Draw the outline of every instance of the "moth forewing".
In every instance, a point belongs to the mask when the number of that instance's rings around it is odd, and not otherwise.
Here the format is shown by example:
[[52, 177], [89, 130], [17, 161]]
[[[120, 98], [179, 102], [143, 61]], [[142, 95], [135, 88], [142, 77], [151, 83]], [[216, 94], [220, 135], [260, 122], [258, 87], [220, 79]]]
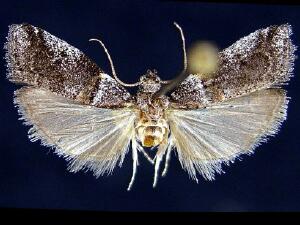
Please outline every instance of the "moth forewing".
[[292, 27], [288, 24], [270, 26], [264, 29], [260, 29], [242, 38], [220, 52], [218, 66], [211, 79], [202, 79], [200, 75], [195, 74], [191, 75], [184, 81], [178, 87], [171, 95], [171, 98], [182, 107], [202, 107], [207, 100], [212, 103], [216, 103], [264, 89], [285, 84], [289, 81], [292, 74], [295, 57], [296, 46], [292, 42], [291, 38], [292, 32]]
[[26, 124], [33, 126], [29, 131], [29, 136], [32, 141], [41, 140], [43, 145], [53, 147], [56, 153], [70, 160], [70, 171], [76, 171], [83, 169], [91, 169], [97, 177], [105, 172], [110, 173], [118, 162], [122, 164], [123, 160], [128, 149], [134, 128], [135, 113], [134, 110], [128, 108], [112, 109], [98, 108], [91, 106], [79, 104], [78, 102], [63, 97], [46, 90], [30, 87], [24, 87], [15, 92], [15, 104], [19, 107], [19, 112]]
[[243, 154], [251, 154], [255, 148], [262, 142], [266, 141], [268, 136], [275, 134], [278, 130], [281, 124], [286, 118], [286, 112], [288, 101], [285, 91], [281, 89], [266, 89], [221, 103], [212, 105], [201, 109], [191, 110], [172, 109], [168, 110], [167, 116], [170, 126], [174, 145], [177, 150], [179, 159], [184, 169], [186, 169], [193, 178], [196, 179], [196, 170], [207, 179], [214, 179], [215, 172], [222, 173], [222, 163], [227, 164]]
[[11, 82], [26, 84], [46, 89], [70, 99], [73, 99], [83, 104], [88, 104], [100, 107], [118, 107], [126, 104], [130, 97], [129, 92], [115, 80], [105, 73], [90, 59], [81, 51], [68, 43], [40, 28], [27, 24], [16, 24], [10, 26], [5, 47], [6, 51], [7, 68], [8, 72], [7, 77]]

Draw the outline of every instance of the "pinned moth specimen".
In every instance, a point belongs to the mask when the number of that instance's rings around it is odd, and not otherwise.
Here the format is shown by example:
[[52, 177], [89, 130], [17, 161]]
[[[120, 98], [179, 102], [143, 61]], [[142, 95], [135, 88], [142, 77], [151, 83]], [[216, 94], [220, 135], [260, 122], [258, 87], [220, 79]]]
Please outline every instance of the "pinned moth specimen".
[[[31, 126], [29, 136], [31, 141], [41, 140], [42, 145], [52, 147], [55, 152], [69, 161], [69, 170], [75, 172], [82, 170], [91, 170], [97, 178], [106, 173], [111, 174], [117, 163], [120, 167], [127, 153], [132, 155], [133, 171], [128, 190], [132, 187], [139, 163], [138, 156], [145, 156], [154, 166], [154, 179], [153, 186], [156, 186], [159, 174], [166, 175], [172, 151], [176, 153], [182, 167], [197, 182], [197, 172], [208, 180], [213, 180], [216, 173], [223, 173], [222, 165], [232, 162], [243, 154], [251, 154], [259, 144], [266, 141], [268, 137], [277, 133], [281, 124], [286, 118], [288, 98], [282, 85], [287, 84], [292, 74], [296, 48], [290, 38], [292, 31], [291, 26], [287, 24], [270, 26], [264, 29], [260, 29], [239, 40], [229, 47], [217, 53], [218, 63], [201, 70], [201, 58], [198, 53], [186, 54], [184, 34], [181, 27], [175, 23], [181, 34], [183, 48], [184, 70], [172, 80], [162, 81], [155, 70], [148, 70], [136, 83], [126, 84], [117, 77], [112, 60], [102, 41], [96, 39], [104, 49], [111, 64], [112, 76], [108, 75], [78, 49], [41, 29], [28, 24], [10, 25], [5, 47], [8, 72], [7, 78], [13, 83], [24, 84], [21, 88], [15, 91], [14, 102], [24, 123]], [[135, 96], [131, 95], [125, 88], [139, 86]], [[148, 151], [156, 152], [152, 159]], [[162, 172], [160, 164], [165, 164]]]

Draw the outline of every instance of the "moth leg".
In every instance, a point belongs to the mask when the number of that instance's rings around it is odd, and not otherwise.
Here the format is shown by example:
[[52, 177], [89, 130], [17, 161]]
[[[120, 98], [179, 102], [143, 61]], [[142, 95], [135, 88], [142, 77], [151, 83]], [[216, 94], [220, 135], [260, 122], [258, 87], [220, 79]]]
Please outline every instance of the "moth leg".
[[132, 150], [133, 166], [133, 171], [131, 179], [127, 189], [127, 191], [130, 191], [134, 182], [136, 174], [138, 163], [138, 156], [137, 143], [135, 139], [132, 139]]
[[169, 144], [166, 155], [165, 164], [164, 169], [162, 173], [162, 177], [166, 176], [167, 170], [168, 172], [169, 165], [171, 154], [172, 149], [172, 145], [170, 142]]
[[168, 145], [167, 143], [163, 143], [159, 146], [158, 151], [156, 155], [154, 161], [155, 159], [155, 170], [154, 175], [153, 188], [155, 188], [157, 184], [159, 170], [161, 161], [162, 161], [163, 157], [166, 152]]
[[154, 160], [147, 154], [143, 148], [144, 147], [140, 147], [139, 150], [139, 151], [143, 153], [144, 157], [152, 164], [154, 165]]

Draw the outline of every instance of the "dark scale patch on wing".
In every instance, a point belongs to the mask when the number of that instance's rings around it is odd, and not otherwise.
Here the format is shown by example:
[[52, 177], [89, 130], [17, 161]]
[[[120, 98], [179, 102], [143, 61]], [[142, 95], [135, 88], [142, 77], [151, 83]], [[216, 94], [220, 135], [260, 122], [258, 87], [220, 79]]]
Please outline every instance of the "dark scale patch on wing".
[[122, 105], [124, 105], [131, 99], [130, 95], [123, 87], [118, 85], [118, 83], [112, 78], [106, 74], [102, 73], [101, 75], [101, 79], [99, 80], [97, 84], [98, 90], [94, 93], [94, 97], [91, 103], [91, 105], [93, 105], [99, 107], [108, 107], [113, 108], [118, 107]]
[[[281, 85], [287, 83], [292, 75], [293, 68], [295, 57], [294, 53], [296, 48], [292, 43], [290, 38], [292, 31], [290, 25], [285, 24], [280, 26], [271, 26], [265, 29], [261, 29], [241, 39], [218, 54], [220, 61], [218, 70], [213, 74], [212, 79], [203, 81], [206, 97], [210, 99], [211, 103], [220, 102], [228, 99], [238, 97], [262, 89]], [[197, 90], [196, 86], [191, 84], [187, 85], [184, 81], [174, 92], [172, 95], [174, 101], [183, 103], [191, 98]], [[194, 79], [200, 81], [200, 77], [194, 76]], [[200, 102], [203, 97], [199, 93]], [[189, 90], [184, 92], [181, 90]], [[176, 98], [174, 96], [181, 96]], [[188, 81], [189, 77], [185, 80]]]
[[[215, 75], [216, 79], [206, 82], [209, 91], [214, 92], [219, 91], [221, 94], [223, 99], [227, 99], [240, 96], [261, 89], [281, 85], [289, 81], [293, 67], [293, 63], [295, 59], [294, 53], [295, 47], [290, 40], [291, 28], [289, 25], [282, 25], [280, 26], [272, 26], [265, 29], [259, 30], [240, 40], [220, 53], [220, 65], [219, 69]], [[215, 96], [216, 101], [219, 101], [218, 96]]]
[[[22, 24], [20, 25], [13, 25], [9, 27], [9, 32], [6, 45], [7, 52], [6, 57], [8, 64], [8, 79], [13, 82], [32, 85], [50, 90], [65, 97], [77, 100], [82, 103], [87, 104], [91, 104], [98, 90], [101, 79], [100, 74], [104, 72], [79, 50], [58, 38], [41, 29], [28, 24]], [[120, 91], [117, 95], [124, 97], [128, 92], [116, 82], [111, 82], [109, 85], [117, 86]], [[103, 108], [107, 105], [102, 104]]]
[[177, 107], [181, 108], [198, 108], [202, 107], [206, 105], [210, 102], [210, 97], [209, 93], [207, 93], [203, 85], [203, 82], [194, 75], [191, 75], [183, 81], [179, 86], [171, 95], [172, 100], [176, 102]]

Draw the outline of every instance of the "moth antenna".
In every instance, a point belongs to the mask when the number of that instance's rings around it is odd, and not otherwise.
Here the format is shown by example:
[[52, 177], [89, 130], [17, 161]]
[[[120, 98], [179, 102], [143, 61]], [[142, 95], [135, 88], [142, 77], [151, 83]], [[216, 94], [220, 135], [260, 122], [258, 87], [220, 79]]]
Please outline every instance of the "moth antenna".
[[175, 22], [174, 23], [174, 24], [179, 31], [181, 36], [183, 53], [183, 61], [184, 59], [183, 65], [183, 69], [181, 73], [178, 76], [171, 80], [161, 81], [162, 84], [167, 84], [157, 92], [155, 93], [154, 97], [156, 98], [160, 96], [165, 94], [170, 91], [176, 87], [189, 75], [187, 72], [187, 65], [188, 67], [187, 60], [187, 55], [186, 50], [185, 39], [183, 31], [181, 27]]
[[[187, 56], [185, 43], [185, 39], [184, 34], [182, 29], [178, 23], [174, 22], [173, 24], [175, 25], [178, 30], [179, 30], [182, 42], [183, 55], [184, 63], [183, 61], [184, 66], [183, 71], [185, 72], [187, 69]], [[168, 80], [164, 81], [161, 81], [161, 83], [166, 84], [170, 83], [173, 80]]]
[[186, 71], [187, 69], [187, 56], [185, 43], [185, 39], [183, 31], [181, 27], [175, 22], [174, 23], [174, 24], [176, 27], [180, 32], [182, 43], [183, 54], [184, 62], [184, 67], [183, 71]]
[[110, 63], [111, 69], [112, 74], [116, 81], [123, 86], [128, 87], [134, 87], [139, 85], [140, 83], [141, 82], [137, 82], [132, 84], [128, 84], [123, 82], [118, 78], [116, 73], [115, 70], [113, 62], [109, 53], [107, 49], [102, 41], [98, 39], [91, 39], [88, 41], [94, 41], [99, 42], [102, 47], [104, 50]]

